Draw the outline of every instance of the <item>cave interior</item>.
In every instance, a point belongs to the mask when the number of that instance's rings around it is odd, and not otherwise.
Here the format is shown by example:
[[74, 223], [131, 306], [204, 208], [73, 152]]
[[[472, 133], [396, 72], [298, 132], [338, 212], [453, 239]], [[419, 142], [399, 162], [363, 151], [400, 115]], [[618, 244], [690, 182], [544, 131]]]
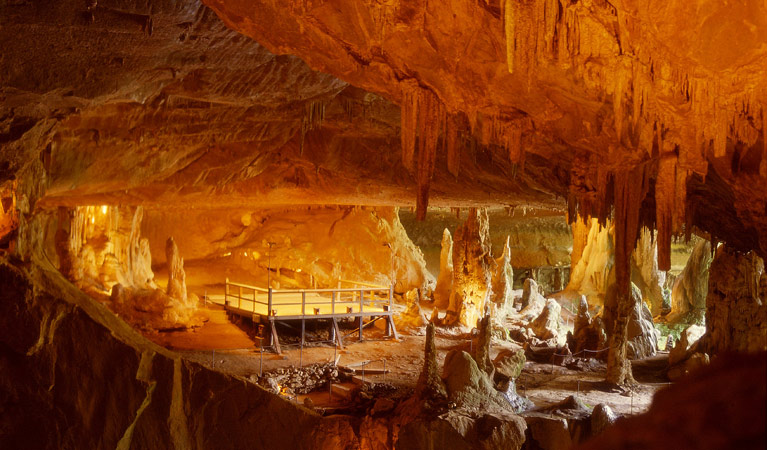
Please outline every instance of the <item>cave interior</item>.
[[72, 1], [6, 0], [0, 11], [0, 448], [351, 449], [765, 449], [767, 438], [767, 0], [598, 0], [216, 0]]

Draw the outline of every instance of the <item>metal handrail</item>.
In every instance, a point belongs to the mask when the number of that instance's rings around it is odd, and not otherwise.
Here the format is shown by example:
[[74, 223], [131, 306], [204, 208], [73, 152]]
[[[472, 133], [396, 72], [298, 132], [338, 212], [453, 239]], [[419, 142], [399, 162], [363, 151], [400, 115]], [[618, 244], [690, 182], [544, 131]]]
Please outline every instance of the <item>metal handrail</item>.
[[[301, 305], [301, 315], [306, 315], [306, 305], [326, 305], [327, 301], [320, 302], [307, 300], [307, 294], [317, 293], [315, 294], [330, 293], [331, 314], [335, 314], [335, 304], [347, 305], [351, 304], [359, 305], [359, 313], [364, 313], [365, 306], [374, 307], [383, 303], [385, 312], [391, 310], [393, 295], [393, 286], [383, 287], [369, 283], [356, 283], [360, 285], [375, 286], [366, 288], [336, 288], [314, 289], [275, 289], [271, 288], [265, 289], [241, 283], [230, 282], [226, 277], [225, 290], [225, 304], [229, 305], [229, 298], [238, 299], [237, 308], [241, 310], [242, 300], [251, 301], [254, 314], [256, 304], [267, 305], [267, 316], [273, 316], [275, 296], [290, 294], [301, 294], [301, 301], [289, 302], [280, 302], [278, 306], [288, 306]], [[267, 302], [258, 300], [257, 292], [267, 294]], [[254, 291], [247, 297], [243, 296], [242, 288]], [[238, 287], [237, 294], [230, 292], [230, 286]], [[344, 299], [342, 294], [352, 294], [350, 298]], [[369, 293], [369, 298], [365, 298], [365, 293]], [[350, 281], [340, 280], [344, 282]]]

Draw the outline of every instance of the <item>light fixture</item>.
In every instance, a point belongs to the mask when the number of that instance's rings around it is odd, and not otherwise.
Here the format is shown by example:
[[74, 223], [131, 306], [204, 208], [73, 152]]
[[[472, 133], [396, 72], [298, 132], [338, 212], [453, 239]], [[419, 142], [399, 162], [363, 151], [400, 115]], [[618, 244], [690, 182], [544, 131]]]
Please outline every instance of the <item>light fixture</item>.
[[299, 268], [297, 269], [296, 270], [297, 274], [298, 273], [302, 272], [302, 270], [303, 269]]
[[93, 215], [91, 218], [91, 224], [94, 224], [95, 222], [95, 218]]
[[101, 210], [102, 210], [102, 214], [106, 214], [108, 209], [107, 205], [102, 205]]

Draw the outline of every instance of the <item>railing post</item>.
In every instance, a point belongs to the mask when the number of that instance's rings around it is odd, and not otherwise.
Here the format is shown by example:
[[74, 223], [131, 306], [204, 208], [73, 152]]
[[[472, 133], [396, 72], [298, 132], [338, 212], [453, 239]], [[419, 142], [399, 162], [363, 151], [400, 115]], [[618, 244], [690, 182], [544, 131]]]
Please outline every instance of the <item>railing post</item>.
[[238, 309], [241, 309], [242, 290], [242, 286], [238, 286]]
[[360, 313], [364, 312], [363, 311], [364, 303], [364, 289], [360, 289]]
[[225, 309], [228, 305], [229, 287], [229, 279], [230, 278], [226, 277], [225, 282], [225, 304], [224, 302]]
[[302, 290], [301, 295], [302, 293], [302, 306], [301, 311], [303, 317], [305, 314], [305, 308], [306, 294], [305, 290]]
[[253, 306], [252, 311], [254, 315], [255, 313], [255, 308], [257, 297], [257, 293], [256, 289], [253, 289]]
[[272, 288], [270, 287], [268, 287], [268, 305], [267, 316], [271, 316], [272, 314], [272, 305], [273, 301], [272, 296]]
[[389, 311], [391, 311], [393, 296], [393, 289], [394, 285], [392, 282], [389, 287], [389, 297], [388, 299]]
[[336, 295], [336, 291], [333, 291], [331, 294], [331, 314], [334, 315], [335, 313], [335, 305]]

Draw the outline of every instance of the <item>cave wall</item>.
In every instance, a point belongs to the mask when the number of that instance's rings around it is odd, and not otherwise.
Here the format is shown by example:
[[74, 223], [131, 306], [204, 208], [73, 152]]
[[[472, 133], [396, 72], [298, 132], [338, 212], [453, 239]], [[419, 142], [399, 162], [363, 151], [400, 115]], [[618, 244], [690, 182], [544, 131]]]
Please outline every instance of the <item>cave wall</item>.
[[[490, 243], [494, 255], [502, 255], [508, 237], [510, 251], [510, 260], [515, 276], [515, 287], [520, 288], [526, 274], [529, 275], [528, 270], [537, 269], [551, 275], [552, 282], [545, 284], [553, 286], [554, 270], [566, 271], [569, 266], [569, 255], [572, 244], [572, 236], [564, 215], [561, 212], [519, 208], [512, 209], [496, 208], [487, 208]], [[444, 208], [431, 208], [424, 221], [417, 221], [414, 212], [403, 208], [399, 213], [401, 221], [411, 239], [423, 252], [427, 267], [434, 274], [439, 274], [441, 253], [441, 241], [445, 228], [453, 234], [466, 218], [467, 209], [451, 210]], [[565, 274], [564, 281], [568, 279]]]
[[172, 234], [184, 259], [189, 282], [196, 287], [221, 284], [227, 276], [234, 281], [267, 286], [267, 267], [272, 269], [270, 279], [283, 288], [316, 286], [321, 287], [337, 286], [339, 280], [368, 282], [388, 286], [393, 274], [396, 281], [395, 292], [402, 293], [415, 288], [425, 288], [434, 284], [434, 278], [426, 268], [421, 251], [410, 240], [400, 222], [395, 208], [381, 207], [360, 208], [315, 206], [283, 208], [179, 211], [175, 209], [147, 209], [142, 233], [148, 237], [158, 275], [164, 277], [164, 250], [166, 237]]
[[57, 273], [34, 264], [21, 269], [3, 260], [0, 264], [0, 325], [5, 331], [0, 336], [0, 407], [4, 411], [0, 432], [0, 448], [118, 448], [175, 449], [304, 448], [359, 448], [359, 440], [350, 421], [342, 416], [324, 419], [249, 382], [209, 370], [147, 341], [105, 308], [75, 289]]
[[700, 348], [712, 354], [729, 351], [754, 352], [767, 350], [767, 278], [763, 260], [754, 253], [743, 254], [725, 246], [717, 248], [715, 257], [711, 263], [708, 278], [708, 290], [706, 300], [706, 333], [701, 339]]

